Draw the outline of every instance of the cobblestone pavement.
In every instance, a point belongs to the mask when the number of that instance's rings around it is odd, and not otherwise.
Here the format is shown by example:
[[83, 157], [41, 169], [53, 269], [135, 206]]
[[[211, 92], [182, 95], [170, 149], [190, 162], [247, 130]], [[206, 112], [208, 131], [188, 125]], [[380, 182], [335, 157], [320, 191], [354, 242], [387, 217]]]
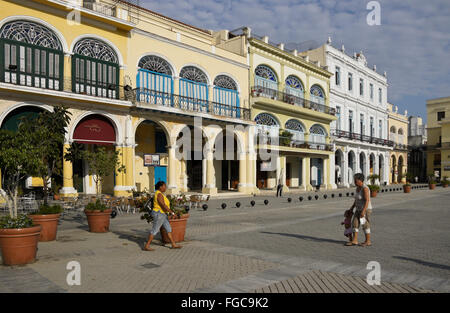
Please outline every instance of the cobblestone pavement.
[[[351, 197], [346, 196], [346, 191], [329, 191], [325, 200], [323, 193], [300, 194], [305, 198], [300, 202], [297, 196], [289, 195], [280, 199], [269, 195], [252, 198], [229, 198], [210, 201], [208, 210], [195, 209], [191, 213], [184, 247], [180, 250], [172, 250], [156, 242], [156, 252], [144, 252], [142, 248], [150, 227], [136, 216], [121, 216], [112, 220], [111, 232], [106, 234], [92, 234], [88, 232], [85, 218], [65, 218], [60, 225], [57, 242], [39, 244], [38, 261], [24, 267], [0, 267], [0, 292], [429, 292], [450, 292], [449, 216], [450, 194], [447, 189], [440, 188], [433, 191], [415, 189], [409, 196], [399, 192], [383, 193], [373, 200], [373, 247], [344, 247], [345, 238], [341, 224], [343, 213], [352, 203]], [[66, 282], [67, 263], [71, 261], [78, 261], [81, 265], [82, 280], [80, 286], [69, 287]], [[381, 286], [369, 286], [365, 278], [369, 272], [366, 268], [368, 261], [378, 261], [381, 267]], [[222, 201], [228, 205], [224, 211], [221, 207]], [[252, 199], [256, 201], [254, 208], [249, 204]], [[269, 199], [269, 205], [264, 205], [264, 199]], [[288, 202], [287, 197], [292, 197], [292, 202]], [[243, 205], [236, 207], [238, 200]]]

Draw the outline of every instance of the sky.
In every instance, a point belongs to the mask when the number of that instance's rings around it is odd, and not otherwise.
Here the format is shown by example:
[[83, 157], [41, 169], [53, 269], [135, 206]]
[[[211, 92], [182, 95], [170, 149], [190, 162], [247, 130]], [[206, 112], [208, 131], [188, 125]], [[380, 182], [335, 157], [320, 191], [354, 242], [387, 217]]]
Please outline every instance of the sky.
[[381, 7], [381, 25], [369, 26], [367, 22], [367, 15], [371, 12], [366, 7], [371, 0], [184, 0], [140, 0], [140, 5], [149, 9], [192, 25], [205, 29], [217, 30], [224, 29], [232, 30], [247, 25], [258, 35], [268, 35], [273, 42], [298, 43], [313, 41], [319, 45], [325, 43], [328, 37], [332, 37], [332, 46], [339, 47], [344, 43], [347, 54], [351, 55], [355, 52], [363, 51], [371, 68], [376, 63], [378, 73], [387, 72], [389, 86], [388, 93], [388, 101], [399, 107], [399, 113], [408, 110], [408, 115], [418, 115], [426, 119], [426, 100], [436, 98], [450, 96], [450, 0], [378, 0]]

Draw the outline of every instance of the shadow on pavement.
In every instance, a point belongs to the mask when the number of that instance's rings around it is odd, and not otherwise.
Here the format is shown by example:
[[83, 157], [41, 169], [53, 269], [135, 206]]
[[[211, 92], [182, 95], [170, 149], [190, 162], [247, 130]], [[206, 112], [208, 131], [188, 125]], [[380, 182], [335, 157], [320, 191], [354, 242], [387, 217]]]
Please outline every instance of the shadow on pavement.
[[267, 234], [278, 235], [282, 236], [295, 238], [312, 241], [322, 242], [326, 242], [335, 244], [344, 245], [346, 241], [342, 240], [336, 240], [324, 238], [321, 238], [309, 236], [294, 234], [281, 233], [267, 232], [262, 232], [260, 233]]
[[445, 270], [450, 270], [450, 266], [446, 265], [429, 262], [417, 259], [400, 256], [394, 256], [394, 258], [402, 260], [409, 261], [422, 265], [434, 268], [437, 268]]

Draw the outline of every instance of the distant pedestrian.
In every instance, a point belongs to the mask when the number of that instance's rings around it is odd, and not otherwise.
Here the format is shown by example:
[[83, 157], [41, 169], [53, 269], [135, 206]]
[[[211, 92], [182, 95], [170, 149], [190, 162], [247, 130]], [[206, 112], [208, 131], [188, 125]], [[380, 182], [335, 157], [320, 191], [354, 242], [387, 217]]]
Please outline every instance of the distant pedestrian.
[[178, 249], [182, 247], [177, 245], [173, 239], [172, 234], [172, 229], [169, 222], [168, 214], [175, 215], [175, 213], [171, 210], [170, 205], [170, 200], [163, 194], [166, 190], [166, 183], [161, 181], [155, 185], [156, 192], [153, 199], [153, 208], [151, 214], [153, 218], [153, 226], [148, 240], [145, 246], [144, 250], [149, 251], [155, 251], [150, 246], [154, 238], [160, 231], [163, 226], [167, 233], [172, 245], [172, 249]]
[[354, 175], [354, 180], [356, 187], [355, 200], [353, 204], [350, 209], [353, 213], [353, 209], [356, 209], [354, 213], [352, 222], [353, 230], [353, 239], [345, 244], [348, 246], [358, 245], [358, 233], [361, 225], [363, 229], [365, 234], [365, 242], [359, 246], [372, 246], [371, 239], [370, 219], [372, 212], [372, 207], [370, 197], [370, 191], [368, 187], [364, 184], [365, 178], [363, 174], [359, 173]]
[[280, 174], [280, 176], [278, 180], [277, 191], [277, 195], [275, 196], [279, 197], [282, 197], [283, 185], [282, 177], [283, 175], [283, 168]]

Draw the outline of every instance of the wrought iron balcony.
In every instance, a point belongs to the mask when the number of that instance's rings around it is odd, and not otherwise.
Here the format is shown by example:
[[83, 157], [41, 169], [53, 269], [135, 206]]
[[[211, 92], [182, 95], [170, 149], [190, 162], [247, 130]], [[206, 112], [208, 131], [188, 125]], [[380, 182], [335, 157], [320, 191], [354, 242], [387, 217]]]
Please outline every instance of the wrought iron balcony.
[[240, 119], [248, 121], [251, 120], [250, 109], [219, 103], [197, 98], [192, 98], [179, 95], [171, 94], [144, 88], [134, 89], [135, 100], [137, 103], [148, 104], [183, 110], [184, 111], [195, 112], [209, 114], [216, 116]]
[[347, 132], [348, 131], [338, 130], [332, 130], [332, 135], [336, 138], [341, 138], [355, 140], [363, 142], [371, 143], [385, 146], [394, 147], [394, 142], [386, 139], [378, 138], [370, 136], [363, 135], [359, 133]]
[[274, 145], [282, 147], [289, 147], [294, 148], [307, 149], [327, 151], [333, 151], [333, 145], [331, 144], [314, 142], [310, 141], [302, 140], [296, 140], [289, 137], [277, 136], [277, 137], [260, 133], [256, 135], [255, 141], [262, 145], [266, 144], [269, 145]]
[[332, 115], [334, 116], [336, 113], [335, 109], [320, 103], [315, 102], [293, 95], [287, 93], [272, 89], [264, 87], [259, 86], [255, 86], [251, 88], [251, 95], [254, 97], [262, 97], [271, 99], [279, 101], [304, 108]]

